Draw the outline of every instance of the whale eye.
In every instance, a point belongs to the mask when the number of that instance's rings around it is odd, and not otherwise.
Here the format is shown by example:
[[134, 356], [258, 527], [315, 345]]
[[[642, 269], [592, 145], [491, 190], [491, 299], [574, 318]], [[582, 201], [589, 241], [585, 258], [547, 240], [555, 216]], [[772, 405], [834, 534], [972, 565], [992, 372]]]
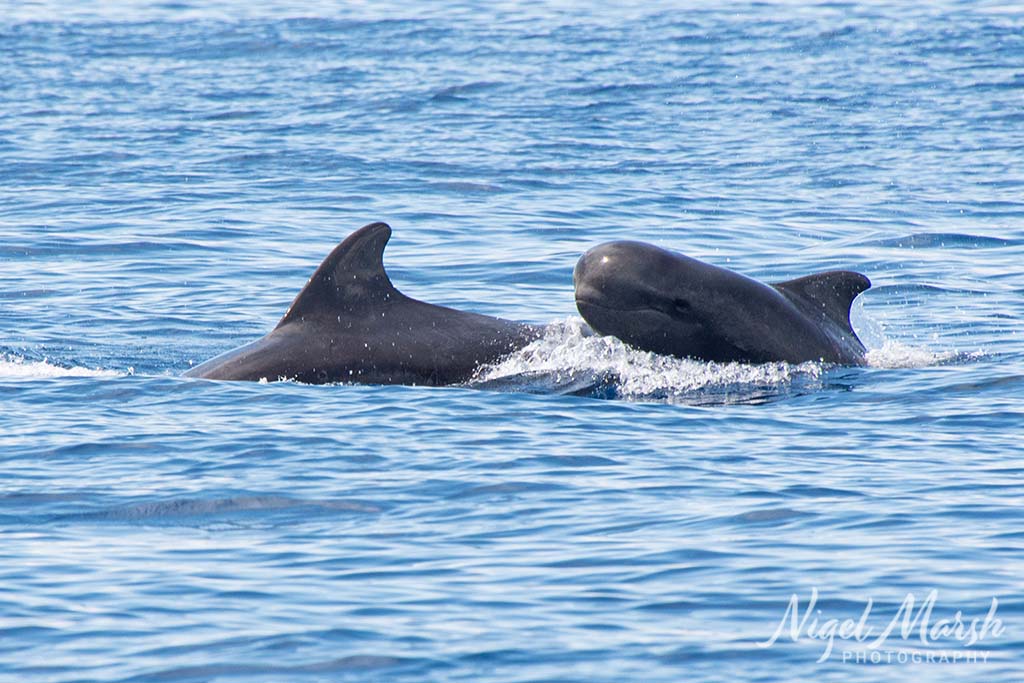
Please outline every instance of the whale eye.
[[688, 313], [692, 312], [692, 307], [688, 301], [680, 298], [676, 298], [673, 302], [673, 305], [676, 311], [682, 313]]

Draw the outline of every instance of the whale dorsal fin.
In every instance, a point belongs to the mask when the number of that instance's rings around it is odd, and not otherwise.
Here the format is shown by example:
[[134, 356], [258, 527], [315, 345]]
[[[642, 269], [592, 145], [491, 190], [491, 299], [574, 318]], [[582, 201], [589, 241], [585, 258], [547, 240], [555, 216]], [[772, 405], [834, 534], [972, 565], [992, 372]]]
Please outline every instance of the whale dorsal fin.
[[391, 228], [385, 223], [377, 222], [362, 227], [344, 240], [327, 256], [295, 299], [277, 327], [311, 316], [350, 314], [366, 310], [402, 295], [394, 287], [384, 269], [383, 262], [383, 251], [391, 235]]
[[846, 333], [856, 336], [850, 323], [850, 308], [855, 298], [871, 286], [870, 280], [862, 274], [849, 271], [827, 271], [771, 285], [806, 314], [814, 316], [822, 315], [836, 324]]

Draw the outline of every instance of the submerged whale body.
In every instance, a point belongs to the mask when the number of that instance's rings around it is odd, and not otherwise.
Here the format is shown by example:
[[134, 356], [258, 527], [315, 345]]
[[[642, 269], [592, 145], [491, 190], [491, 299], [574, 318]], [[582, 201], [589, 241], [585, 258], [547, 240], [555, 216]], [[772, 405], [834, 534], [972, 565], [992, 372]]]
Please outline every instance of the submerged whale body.
[[320, 265], [276, 327], [263, 338], [198, 365], [184, 374], [189, 377], [223, 380], [290, 380], [315, 384], [338, 382], [438, 385], [454, 384], [469, 380], [481, 365], [492, 363], [529, 343], [540, 335], [539, 327], [434, 305], [407, 297], [394, 287], [383, 267], [383, 251], [392, 233], [389, 225], [377, 222], [357, 230], [337, 246]]
[[781, 361], [795, 363], [814, 361], [846, 365], [864, 365], [865, 348], [850, 325], [850, 308], [856, 296], [870, 287], [868, 278], [856, 272], [830, 271], [769, 285], [746, 276], [641, 242], [617, 241], [596, 246], [581, 257], [574, 270], [575, 297], [579, 313], [597, 333], [616, 337], [639, 350], [709, 361], [758, 363]]

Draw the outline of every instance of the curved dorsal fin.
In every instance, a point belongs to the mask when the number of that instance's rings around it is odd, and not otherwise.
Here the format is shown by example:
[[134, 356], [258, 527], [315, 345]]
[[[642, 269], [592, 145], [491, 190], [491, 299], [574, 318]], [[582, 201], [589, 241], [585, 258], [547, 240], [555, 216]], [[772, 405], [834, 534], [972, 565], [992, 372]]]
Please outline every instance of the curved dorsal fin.
[[324, 315], [337, 316], [343, 313], [357, 312], [385, 302], [400, 295], [388, 278], [383, 265], [383, 251], [391, 235], [391, 228], [382, 221], [363, 226], [344, 240], [327, 256], [295, 299], [277, 327], [310, 316]]
[[871, 286], [870, 280], [862, 274], [849, 271], [827, 271], [771, 285], [807, 315], [823, 315], [838, 325], [844, 332], [856, 336], [850, 323], [850, 308], [855, 298]]

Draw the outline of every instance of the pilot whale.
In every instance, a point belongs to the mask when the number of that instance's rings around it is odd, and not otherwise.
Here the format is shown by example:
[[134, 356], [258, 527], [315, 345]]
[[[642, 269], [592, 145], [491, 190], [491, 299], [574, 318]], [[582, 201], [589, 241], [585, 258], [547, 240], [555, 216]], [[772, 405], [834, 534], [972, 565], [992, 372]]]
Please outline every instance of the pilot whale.
[[845, 365], [864, 365], [865, 348], [850, 325], [850, 308], [855, 298], [871, 286], [867, 276], [849, 271], [824, 272], [769, 285], [737, 273], [642, 242], [618, 241], [595, 246], [580, 258], [574, 270], [575, 299], [580, 314], [597, 334], [611, 335], [640, 350], [707, 361], [757, 363], [784, 361], [794, 363], [813, 361]]
[[275, 328], [263, 338], [200, 364], [186, 372], [184, 376], [220, 380], [286, 380], [315, 384], [338, 382], [390, 384], [448, 385], [470, 380], [479, 366], [492, 363], [533, 341], [542, 333], [540, 327], [429, 304], [406, 296], [394, 287], [383, 267], [383, 252], [392, 232], [387, 224], [378, 222], [362, 227], [343, 241], [325, 258]]

